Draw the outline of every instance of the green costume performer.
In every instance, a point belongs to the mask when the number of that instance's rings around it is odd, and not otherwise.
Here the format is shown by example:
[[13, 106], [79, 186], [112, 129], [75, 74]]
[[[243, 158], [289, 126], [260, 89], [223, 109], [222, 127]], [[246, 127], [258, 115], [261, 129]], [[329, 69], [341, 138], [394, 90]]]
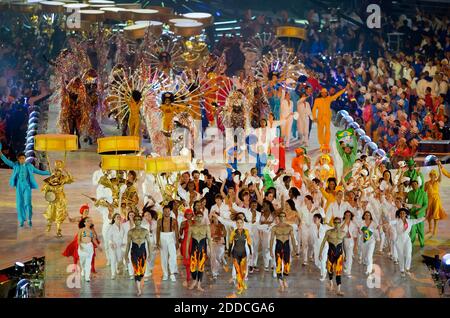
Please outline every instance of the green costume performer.
[[[421, 190], [422, 188], [423, 191], [425, 182], [424, 181], [424, 177], [422, 173], [421, 173], [419, 169], [415, 169], [416, 164], [414, 160], [412, 159], [407, 160], [408, 170], [404, 172], [404, 176], [410, 178], [410, 182], [414, 181], [412, 180], [417, 180], [419, 183]], [[420, 183], [419, 181], [419, 177], [421, 178]]]
[[264, 168], [262, 172], [263, 176], [263, 185], [265, 190], [270, 189], [268, 188], [274, 187], [274, 183], [272, 178], [270, 174], [271, 170], [271, 161], [274, 160], [274, 156], [269, 154], [267, 164]]
[[[413, 205], [411, 209], [410, 218], [413, 219], [418, 219], [426, 216], [426, 214], [428, 203], [428, 198], [427, 194], [422, 187], [419, 188], [417, 179], [413, 179], [415, 180], [411, 180], [413, 188], [408, 194], [407, 199], [407, 203]], [[420, 246], [424, 248], [424, 222], [423, 222], [413, 225], [410, 234], [412, 244], [415, 242], [416, 234], [418, 235], [419, 239]], [[417, 208], [415, 205], [421, 206]], [[417, 183], [417, 185], [414, 184]]]
[[[336, 146], [339, 153], [343, 161], [343, 174], [347, 174], [343, 177], [347, 182], [352, 175], [351, 170], [353, 166], [357, 159], [357, 149], [358, 141], [355, 134], [354, 135], [354, 130], [351, 128], [347, 130], [336, 132]], [[347, 138], [351, 136], [351, 144], [348, 143], [342, 146], [340, 143], [343, 138]], [[350, 152], [343, 150], [347, 147], [351, 149]]]

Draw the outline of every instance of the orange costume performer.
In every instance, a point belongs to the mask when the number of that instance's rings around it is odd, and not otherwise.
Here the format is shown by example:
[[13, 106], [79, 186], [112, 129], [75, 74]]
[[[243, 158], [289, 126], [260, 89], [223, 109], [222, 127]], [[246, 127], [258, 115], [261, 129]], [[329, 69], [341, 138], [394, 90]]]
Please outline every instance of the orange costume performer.
[[324, 87], [321, 91], [321, 95], [315, 99], [314, 104], [312, 111], [312, 115], [313, 121], [317, 122], [319, 145], [329, 145], [330, 141], [330, 128], [332, 113], [330, 106], [332, 102], [341, 96], [345, 91], [345, 89], [343, 89], [334, 95], [329, 96], [327, 91]]
[[183, 265], [185, 266], [186, 272], [186, 281], [189, 283], [191, 279], [190, 261], [192, 245], [192, 240], [190, 243], [188, 252], [186, 249], [186, 242], [188, 238], [189, 227], [190, 227], [191, 222], [188, 218], [188, 216], [193, 216], [193, 212], [192, 209], [186, 209], [184, 213], [184, 215], [187, 220], [183, 221], [181, 225], [181, 230], [183, 239], [180, 246], [180, 251], [183, 258]]
[[301, 147], [302, 148], [298, 148], [294, 151], [296, 152], [296, 157], [294, 157], [292, 161], [291, 166], [295, 173], [300, 175], [300, 177], [298, 178], [294, 176], [293, 180], [294, 186], [300, 189], [302, 185], [302, 178], [301, 178], [304, 174], [304, 166], [306, 165], [308, 169], [307, 170], [311, 169], [310, 168], [310, 161], [308, 157], [306, 156], [307, 152], [305, 148]]

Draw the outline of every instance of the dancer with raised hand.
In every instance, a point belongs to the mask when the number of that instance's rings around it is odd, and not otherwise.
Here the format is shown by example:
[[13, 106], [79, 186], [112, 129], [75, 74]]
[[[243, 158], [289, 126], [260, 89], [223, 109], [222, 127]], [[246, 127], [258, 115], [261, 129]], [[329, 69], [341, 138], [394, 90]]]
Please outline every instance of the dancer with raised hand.
[[17, 156], [17, 162], [13, 162], [10, 160], [1, 152], [2, 148], [2, 144], [0, 142], [0, 157], [6, 165], [13, 169], [13, 171], [9, 181], [9, 185], [16, 188], [16, 204], [18, 221], [20, 227], [23, 227], [26, 220], [28, 220], [28, 225], [32, 227], [32, 195], [31, 191], [38, 188], [38, 185], [34, 177], [34, 174], [45, 175], [50, 175], [50, 172], [37, 169], [31, 164], [25, 161], [26, 158], [24, 153], [19, 153]]

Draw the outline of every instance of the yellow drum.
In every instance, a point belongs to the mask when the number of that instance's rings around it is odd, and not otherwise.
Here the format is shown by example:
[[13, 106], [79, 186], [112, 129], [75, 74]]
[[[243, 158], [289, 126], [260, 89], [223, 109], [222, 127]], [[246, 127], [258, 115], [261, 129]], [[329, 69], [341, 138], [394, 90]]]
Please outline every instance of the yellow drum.
[[98, 145], [98, 154], [121, 154], [134, 153], [140, 151], [140, 141], [138, 136], [112, 136], [110, 137], [99, 138], [97, 141]]
[[102, 155], [102, 169], [107, 170], [144, 170], [145, 166], [145, 157], [141, 156], [127, 155]]
[[78, 150], [78, 138], [76, 135], [64, 134], [42, 134], [35, 136], [35, 145], [34, 149], [37, 151], [71, 151]]
[[190, 166], [190, 157], [182, 156], [173, 156], [171, 157], [161, 157], [147, 158], [145, 162], [145, 169], [146, 173], [150, 173], [155, 174], [184, 171], [189, 170]]

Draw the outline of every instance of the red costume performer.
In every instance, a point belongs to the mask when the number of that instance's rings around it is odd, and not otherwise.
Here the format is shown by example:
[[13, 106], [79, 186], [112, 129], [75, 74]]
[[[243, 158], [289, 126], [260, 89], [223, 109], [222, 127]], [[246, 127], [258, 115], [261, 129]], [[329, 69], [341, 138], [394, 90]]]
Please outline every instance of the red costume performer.
[[[79, 260], [78, 249], [78, 231], [74, 238], [67, 246], [62, 254], [63, 256], [68, 257], [73, 257], [73, 264], [78, 264]], [[93, 224], [91, 228], [91, 229], [94, 233], [95, 238], [95, 242], [93, 242], [94, 248], [94, 254], [92, 258], [91, 267], [91, 271], [92, 273], [96, 273], [95, 268], [95, 257], [96, 255], [95, 250], [100, 243], [98, 239], [98, 237]], [[81, 215], [80, 222], [88, 216], [83, 216], [84, 212], [89, 209], [89, 205], [85, 204], [80, 207], [80, 213]]]
[[276, 137], [272, 143], [273, 147], [272, 145], [270, 152], [277, 160], [278, 158], [278, 164], [274, 167], [274, 171], [278, 171], [280, 169], [286, 169], [286, 161], [285, 146], [284, 141], [282, 137]]
[[186, 243], [188, 236], [189, 227], [193, 216], [193, 212], [192, 209], [186, 209], [184, 213], [184, 215], [186, 219], [181, 225], [182, 237], [183, 237], [180, 248], [181, 255], [183, 256], [183, 265], [185, 266], [186, 272], [186, 279], [189, 284], [191, 278], [190, 271], [190, 260], [192, 244], [192, 239], [189, 246], [189, 251], [186, 251]]

